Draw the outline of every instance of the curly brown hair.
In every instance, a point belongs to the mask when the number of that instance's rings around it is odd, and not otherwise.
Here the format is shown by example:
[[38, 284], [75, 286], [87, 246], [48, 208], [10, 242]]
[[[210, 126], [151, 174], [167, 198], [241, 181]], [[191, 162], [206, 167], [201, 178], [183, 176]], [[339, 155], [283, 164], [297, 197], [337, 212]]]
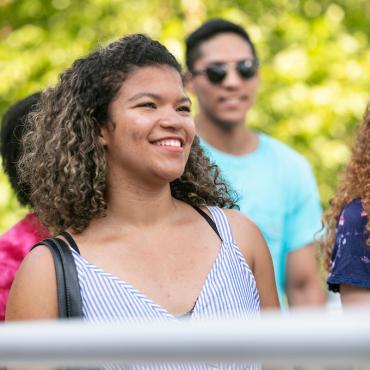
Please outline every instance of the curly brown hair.
[[[370, 216], [370, 102], [364, 114], [363, 122], [359, 127], [356, 139], [352, 148], [352, 153], [351, 158], [342, 176], [335, 195], [331, 200], [329, 206], [324, 216], [324, 226], [326, 234], [322, 243], [324, 258], [324, 263], [327, 270], [330, 270], [332, 250], [335, 243], [335, 237], [337, 224], [343, 207], [355, 198], [361, 198], [364, 209]], [[370, 221], [367, 221], [366, 229], [370, 232]], [[366, 243], [370, 246], [370, 237]]]
[[[59, 81], [55, 87], [47, 89], [42, 95], [38, 110], [29, 116], [28, 125], [28, 132], [23, 139], [24, 153], [18, 164], [21, 181], [30, 185], [31, 190], [30, 201], [41, 222], [53, 232], [70, 228], [75, 232], [82, 232], [93, 218], [104, 216], [107, 208], [106, 195], [107, 191], [105, 151], [99, 139], [101, 128], [109, 124], [108, 108], [127, 76], [139, 67], [166, 65], [172, 67], [181, 74], [181, 67], [174, 57], [164, 46], [144, 35], [136, 34], [124, 37], [74, 62], [72, 66], [60, 75]], [[170, 184], [172, 196], [194, 206], [216, 205], [229, 208], [236, 207], [235, 194], [230, 191], [228, 185], [220, 178], [219, 169], [205, 157], [198, 141], [195, 137], [183, 175]]]

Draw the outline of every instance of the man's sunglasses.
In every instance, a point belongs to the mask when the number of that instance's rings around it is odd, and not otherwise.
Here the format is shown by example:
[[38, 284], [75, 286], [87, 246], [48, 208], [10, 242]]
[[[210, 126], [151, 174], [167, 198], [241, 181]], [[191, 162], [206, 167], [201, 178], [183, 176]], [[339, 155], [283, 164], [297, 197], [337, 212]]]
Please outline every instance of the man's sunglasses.
[[206, 75], [209, 81], [214, 84], [220, 84], [224, 80], [227, 75], [229, 66], [233, 65], [238, 74], [242, 79], [246, 80], [251, 78], [255, 76], [257, 72], [259, 64], [258, 59], [247, 59], [232, 63], [213, 63], [203, 70], [193, 71], [192, 73], [194, 76], [199, 75]]

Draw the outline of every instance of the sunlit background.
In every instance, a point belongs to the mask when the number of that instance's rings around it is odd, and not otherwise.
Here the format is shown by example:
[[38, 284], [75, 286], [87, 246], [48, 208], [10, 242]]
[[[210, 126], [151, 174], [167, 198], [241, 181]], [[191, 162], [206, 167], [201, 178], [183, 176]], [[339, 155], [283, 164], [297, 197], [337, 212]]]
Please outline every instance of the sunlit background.
[[[370, 23], [370, 1], [366, 0], [305, 0], [119, 0], [0, 0], [0, 116], [13, 103], [31, 93], [55, 83], [58, 74], [74, 60], [96, 47], [125, 34], [143, 32], [161, 41], [183, 62], [184, 49], [183, 42], [187, 34], [209, 17], [223, 17], [244, 25], [255, 41], [262, 65], [262, 85], [256, 105], [249, 117], [248, 125], [262, 130], [284, 141], [306, 156], [313, 166], [318, 180], [322, 200], [324, 207], [333, 194], [339, 172], [350, 156], [349, 148], [355, 128], [360, 120], [370, 97], [370, 54], [369, 45]], [[4, 174], [0, 170], [0, 233], [18, 220], [27, 211], [19, 206]]]

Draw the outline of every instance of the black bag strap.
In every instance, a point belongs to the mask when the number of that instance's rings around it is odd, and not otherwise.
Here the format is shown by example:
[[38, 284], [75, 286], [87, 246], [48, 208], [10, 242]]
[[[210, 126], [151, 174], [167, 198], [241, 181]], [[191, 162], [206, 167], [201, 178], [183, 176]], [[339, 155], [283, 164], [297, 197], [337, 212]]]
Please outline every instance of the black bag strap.
[[222, 239], [220, 235], [216, 225], [212, 218], [205, 212], [200, 208], [195, 206], [192, 207], [202, 216], [215, 232], [221, 240], [222, 242]]
[[66, 242], [61, 239], [56, 237], [57, 238], [48, 238], [35, 245], [32, 249], [40, 245], [44, 245], [48, 247], [52, 254], [54, 262], [57, 285], [57, 294], [59, 314], [59, 318], [83, 318], [82, 307], [82, 301], [81, 297], [77, 271], [74, 259], [71, 251]]

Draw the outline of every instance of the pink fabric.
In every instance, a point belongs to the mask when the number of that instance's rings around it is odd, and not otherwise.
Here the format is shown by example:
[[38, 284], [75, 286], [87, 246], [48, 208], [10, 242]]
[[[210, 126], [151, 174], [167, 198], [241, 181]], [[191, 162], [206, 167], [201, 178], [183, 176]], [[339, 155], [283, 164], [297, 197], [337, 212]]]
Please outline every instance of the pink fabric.
[[16, 273], [22, 261], [33, 245], [48, 236], [47, 231], [42, 227], [33, 213], [30, 213], [2, 235], [0, 237], [0, 321], [4, 320], [6, 303], [10, 289]]

